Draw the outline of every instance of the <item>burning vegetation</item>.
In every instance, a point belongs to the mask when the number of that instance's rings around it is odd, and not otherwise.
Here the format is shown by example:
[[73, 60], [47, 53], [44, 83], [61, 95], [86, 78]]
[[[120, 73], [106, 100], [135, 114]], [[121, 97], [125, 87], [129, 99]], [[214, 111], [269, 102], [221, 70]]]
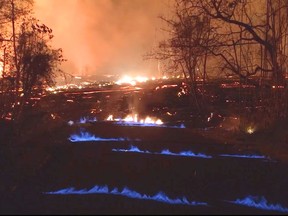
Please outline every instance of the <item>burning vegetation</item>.
[[[210, 207], [209, 201], [223, 205], [240, 205], [271, 211], [287, 212], [287, 192], [281, 188], [286, 183], [279, 178], [279, 172], [286, 181], [288, 176], [270, 153], [277, 148], [260, 147], [259, 141], [271, 142], [276, 137], [281, 146], [287, 148], [287, 129], [288, 107], [286, 67], [287, 37], [288, 4], [284, 1], [266, 1], [265, 14], [253, 15], [254, 2], [245, 1], [176, 0], [175, 12], [177, 19], [160, 18], [168, 25], [169, 38], [159, 44], [159, 48], [151, 56], [161, 62], [168, 62], [169, 68], [160, 77], [130, 76], [126, 75], [117, 80], [90, 80], [86, 77], [61, 72], [67, 84], [57, 86], [53, 77], [59, 75], [59, 66], [63, 62], [62, 49], [55, 49], [50, 46], [53, 35], [51, 29], [34, 18], [29, 18], [32, 1], [9, 0], [0, 2], [0, 17], [3, 21], [0, 26], [3, 33], [0, 38], [0, 158], [5, 167], [2, 189], [7, 185], [9, 193], [28, 191], [23, 185], [27, 180], [42, 179], [48, 186], [39, 186], [37, 193], [45, 196], [98, 194], [124, 196], [129, 198], [183, 205]], [[273, 154], [287, 159], [287, 154], [277, 146], [280, 151]], [[57, 183], [49, 182], [48, 173], [59, 178]], [[77, 182], [79, 187], [58, 188]], [[271, 182], [279, 182], [281, 187], [270, 187]], [[250, 196], [250, 190], [256, 194], [263, 192], [264, 196]], [[67, 179], [61, 172], [67, 168], [69, 172]], [[17, 170], [16, 174], [6, 175], [10, 170]], [[205, 197], [208, 201], [190, 201]], [[97, 185], [89, 189], [90, 184]], [[74, 172], [74, 165], [79, 173]]]

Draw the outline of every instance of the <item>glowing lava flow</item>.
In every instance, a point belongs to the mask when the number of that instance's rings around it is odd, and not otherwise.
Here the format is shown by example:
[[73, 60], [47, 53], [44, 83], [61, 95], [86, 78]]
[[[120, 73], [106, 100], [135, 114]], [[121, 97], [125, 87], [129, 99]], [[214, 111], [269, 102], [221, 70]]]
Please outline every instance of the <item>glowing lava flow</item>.
[[128, 139], [123, 138], [104, 138], [96, 137], [96, 136], [91, 134], [88, 132], [80, 132], [80, 135], [76, 134], [72, 134], [68, 139], [72, 142], [76, 142], [93, 141], [124, 141]]
[[200, 153], [194, 153], [191, 151], [182, 151], [178, 153], [174, 153], [167, 149], [163, 150], [159, 153], [160, 152], [155, 152], [143, 151], [138, 148], [139, 147], [133, 146], [131, 144], [130, 149], [112, 149], [112, 151], [121, 152], [134, 152], [138, 153], [153, 154], [168, 155], [177, 156], [194, 157], [208, 158], [212, 158], [212, 156], [210, 156]]
[[254, 196], [247, 196], [247, 197], [242, 199], [238, 199], [235, 201], [229, 201], [227, 202], [233, 203], [238, 205], [242, 205], [256, 208], [265, 210], [269, 210], [283, 212], [288, 212], [288, 208], [284, 207], [279, 204], [269, 204], [265, 198], [266, 197], [260, 196], [262, 197]]
[[146, 194], [141, 194], [136, 191], [131, 190], [127, 187], [125, 187], [122, 191], [117, 188], [116, 187], [111, 190], [110, 191], [107, 185], [103, 186], [99, 186], [97, 185], [92, 188], [88, 190], [86, 189], [76, 190], [73, 187], [60, 190], [53, 192], [46, 192], [43, 194], [62, 195], [67, 195], [74, 194], [78, 195], [93, 194], [105, 194], [118, 195], [125, 196], [131, 198], [137, 199], [150, 200], [172, 204], [193, 205], [193, 206], [198, 205], [203, 205], [207, 206], [207, 203], [203, 202], [190, 201], [185, 197], [173, 199], [168, 197], [164, 192], [159, 192], [153, 196], [145, 195]]
[[150, 79], [149, 78], [141, 76], [134, 77], [134, 78], [127, 75], [125, 75], [125, 76], [115, 82], [118, 85], [128, 84], [134, 86], [138, 83], [141, 83], [146, 82]]

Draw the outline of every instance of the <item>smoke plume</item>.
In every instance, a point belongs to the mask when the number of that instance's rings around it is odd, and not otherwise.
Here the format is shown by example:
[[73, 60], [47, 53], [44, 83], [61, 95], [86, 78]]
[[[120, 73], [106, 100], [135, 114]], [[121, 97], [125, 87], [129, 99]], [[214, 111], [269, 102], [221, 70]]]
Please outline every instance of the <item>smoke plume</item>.
[[128, 74], [133, 75], [148, 75], [155, 74], [157, 67], [155, 61], [149, 60], [144, 61], [142, 57], [157, 45], [163, 34], [160, 29], [161, 21], [158, 17], [164, 14], [169, 0], [67, 0], [35, 0], [35, 16], [43, 23], [52, 29], [55, 37], [53, 39], [53, 47], [63, 49], [63, 54], [68, 61], [63, 64], [63, 70], [76, 76], [109, 74], [118, 75]]

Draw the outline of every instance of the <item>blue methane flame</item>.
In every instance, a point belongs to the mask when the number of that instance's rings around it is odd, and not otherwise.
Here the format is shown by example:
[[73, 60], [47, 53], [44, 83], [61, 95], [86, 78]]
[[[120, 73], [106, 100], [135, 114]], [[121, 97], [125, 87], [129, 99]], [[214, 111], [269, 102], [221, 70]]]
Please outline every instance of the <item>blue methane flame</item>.
[[288, 208], [284, 207], [279, 204], [269, 204], [265, 197], [261, 196], [247, 196], [246, 198], [242, 199], [238, 199], [235, 201], [228, 201], [235, 204], [247, 206], [256, 208], [265, 210], [269, 210], [283, 212], [288, 212]]
[[82, 124], [88, 123], [91, 122], [96, 122], [97, 120], [97, 118], [96, 117], [92, 118], [86, 117], [81, 117], [79, 123]]
[[46, 192], [43, 194], [61, 195], [65, 195], [74, 194], [78, 195], [93, 194], [105, 194], [118, 195], [125, 196], [131, 198], [137, 199], [150, 200], [172, 204], [192, 205], [194, 206], [199, 205], [203, 205], [207, 206], [207, 203], [203, 202], [190, 201], [185, 197], [178, 198], [174, 199], [170, 198], [163, 192], [159, 192], [153, 196], [143, 194], [143, 195], [126, 187], [124, 187], [122, 191], [115, 187], [111, 190], [110, 191], [107, 185], [103, 186], [99, 186], [97, 185], [92, 188], [88, 190], [86, 189], [76, 190], [73, 187], [59, 190], [58, 191], [50, 192]]
[[210, 158], [212, 158], [212, 156], [206, 155], [202, 153], [194, 153], [191, 151], [182, 151], [178, 153], [175, 153], [171, 152], [167, 149], [163, 150], [162, 150], [160, 154], [167, 155], [181, 156], [192, 157]]
[[167, 149], [163, 150], [159, 153], [160, 152], [152, 152], [145, 150], [147, 151], [140, 150], [138, 147], [131, 145], [129, 149], [112, 149], [112, 151], [121, 152], [135, 152], [139, 153], [154, 154], [168, 155], [177, 156], [195, 157], [208, 158], [212, 158], [212, 156], [210, 156], [200, 153], [194, 153], [191, 151], [182, 151], [178, 153], [174, 153]]
[[231, 157], [244, 158], [259, 159], [263, 159], [267, 160], [270, 159], [265, 156], [261, 155], [246, 155], [230, 154], [222, 154], [218, 156], [225, 157]]
[[112, 151], [121, 152], [132, 152], [143, 153], [152, 154], [151, 152], [147, 151], [140, 150], [137, 146], [135, 146], [131, 145], [130, 148], [131, 149], [112, 149]]
[[72, 134], [68, 139], [72, 142], [76, 142], [93, 141], [125, 141], [125, 139], [123, 138], [104, 138], [96, 137], [96, 136], [91, 134], [88, 132], [80, 132], [80, 135], [76, 134]]
[[112, 123], [117, 125], [124, 126], [130, 126], [147, 127], [157, 127], [174, 128], [186, 128], [184, 124], [183, 123], [179, 126], [169, 126], [161, 124], [160, 126], [160, 124], [150, 123], [133, 122], [132, 122], [118, 121]]

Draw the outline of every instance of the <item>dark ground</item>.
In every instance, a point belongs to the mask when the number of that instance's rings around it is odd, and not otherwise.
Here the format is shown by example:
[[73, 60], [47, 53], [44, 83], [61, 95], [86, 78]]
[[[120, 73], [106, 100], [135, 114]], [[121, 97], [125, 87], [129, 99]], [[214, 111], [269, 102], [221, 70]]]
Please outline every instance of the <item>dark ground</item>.
[[[248, 214], [279, 214], [279, 212], [259, 210], [252, 208], [237, 206], [224, 201], [233, 200], [250, 195], [264, 196], [272, 203], [280, 203], [284, 206], [288, 207], [288, 193], [285, 189], [288, 181], [287, 144], [285, 140], [285, 127], [272, 133], [262, 135], [258, 133], [252, 135], [248, 135], [233, 129], [238, 126], [228, 122], [224, 128], [217, 127], [223, 119], [216, 119], [213, 125], [209, 125], [196, 118], [182, 109], [188, 102], [184, 99], [179, 102], [176, 96], [171, 99], [170, 93], [164, 92], [161, 97], [152, 92], [145, 93], [131, 89], [116, 91], [108, 89], [100, 93], [95, 91], [71, 92], [66, 92], [44, 98], [39, 105], [36, 112], [31, 112], [22, 125], [23, 130], [19, 140], [8, 143], [9, 129], [1, 139], [2, 148], [1, 155], [1, 182], [0, 186], [1, 198], [0, 214], [7, 214]], [[95, 185], [107, 185], [111, 188], [115, 187], [122, 188], [126, 186], [143, 194], [153, 195], [161, 190], [171, 197], [185, 196], [191, 200], [209, 202], [209, 207], [198, 206], [172, 205], [153, 201], [132, 199], [120, 196], [99, 194], [81, 195], [44, 195], [43, 192], [52, 191], [70, 187], [75, 187], [81, 189], [93, 187]], [[95, 116], [102, 121], [111, 113], [125, 116], [129, 110], [140, 110], [143, 115], [151, 113], [160, 118], [166, 120], [171, 124], [184, 123], [188, 126], [184, 129], [173, 128], [127, 127], [116, 126], [110, 123], [100, 122], [69, 126], [66, 122], [79, 120], [81, 116]], [[175, 152], [187, 150], [213, 155], [213, 159], [209, 159], [133, 153], [113, 152], [111, 148], [129, 148], [130, 142], [97, 142], [71, 143], [67, 138], [73, 133], [78, 133], [80, 128], [102, 137], [127, 137], [131, 139], [142, 139], [131, 143], [141, 149], [152, 151], [160, 151], [167, 148]], [[269, 162], [255, 159], [216, 157], [220, 154], [261, 154], [271, 158]], [[168, 95], [172, 104], [159, 105], [159, 101], [163, 101]], [[164, 114], [168, 112], [177, 113], [171, 117]], [[143, 103], [138, 103], [140, 97]], [[187, 120], [187, 115], [192, 118]]]

